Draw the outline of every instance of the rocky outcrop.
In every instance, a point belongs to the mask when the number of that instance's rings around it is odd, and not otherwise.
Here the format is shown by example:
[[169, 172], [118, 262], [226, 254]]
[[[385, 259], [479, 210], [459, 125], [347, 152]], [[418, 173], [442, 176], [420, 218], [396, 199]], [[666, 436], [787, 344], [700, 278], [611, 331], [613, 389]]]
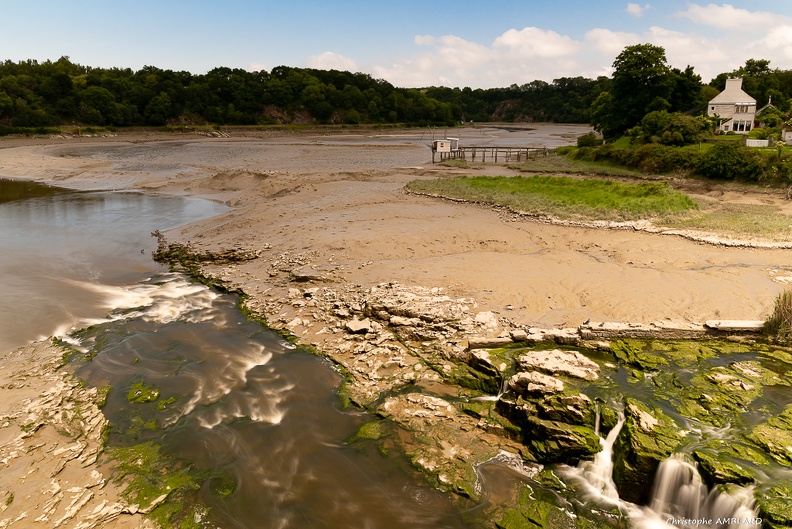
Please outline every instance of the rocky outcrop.
[[524, 396], [537, 395], [542, 396], [557, 393], [564, 390], [564, 385], [563, 381], [551, 376], [531, 371], [533, 372], [525, 372], [517, 373], [509, 379], [508, 385], [510, 389], [519, 395]]
[[654, 477], [661, 462], [666, 459], [675, 451], [681, 440], [680, 434], [674, 421], [656, 408], [651, 408], [635, 399], [625, 399], [625, 422], [614, 446], [614, 464], [613, 479], [617, 486], [621, 498], [634, 503], [643, 504], [647, 502]]
[[104, 398], [103, 390], [85, 387], [61, 368], [63, 350], [47, 342], [38, 342], [7, 354], [0, 368], [0, 377], [10, 381], [0, 388], [0, 435], [4, 440], [0, 446], [0, 527], [45, 527], [82, 529], [124, 527], [155, 527], [138, 513], [138, 507], [123, 500], [115, 486], [98, 470], [96, 464], [103, 451], [102, 433], [107, 423], [99, 407]]

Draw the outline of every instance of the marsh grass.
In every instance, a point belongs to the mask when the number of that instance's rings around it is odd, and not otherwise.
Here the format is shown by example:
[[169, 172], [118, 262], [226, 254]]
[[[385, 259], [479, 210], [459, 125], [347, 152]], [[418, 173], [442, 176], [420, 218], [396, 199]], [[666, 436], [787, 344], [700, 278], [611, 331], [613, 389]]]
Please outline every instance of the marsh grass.
[[764, 330], [769, 337], [779, 343], [788, 343], [792, 342], [792, 290], [787, 290], [777, 296], [773, 312], [769, 318], [765, 322]]
[[640, 171], [604, 162], [593, 162], [574, 160], [567, 156], [548, 156], [544, 157], [537, 157], [521, 163], [509, 164], [507, 168], [525, 173], [583, 174], [605, 176], [611, 176], [646, 177]]
[[448, 179], [411, 181], [407, 187], [412, 191], [483, 203], [504, 206], [525, 213], [551, 216], [564, 219], [607, 220], [634, 220], [662, 215], [673, 215], [696, 209], [699, 205], [688, 196], [672, 189], [664, 182], [623, 183], [605, 179], [584, 179], [561, 176], [538, 176], [518, 177], [467, 177]]
[[729, 204], [701, 201], [699, 210], [684, 216], [672, 216], [662, 219], [662, 224], [668, 227], [709, 232], [728, 235], [757, 237], [770, 240], [783, 241], [792, 240], [792, 217], [781, 212], [779, 207], [770, 205], [744, 204], [735, 203]]

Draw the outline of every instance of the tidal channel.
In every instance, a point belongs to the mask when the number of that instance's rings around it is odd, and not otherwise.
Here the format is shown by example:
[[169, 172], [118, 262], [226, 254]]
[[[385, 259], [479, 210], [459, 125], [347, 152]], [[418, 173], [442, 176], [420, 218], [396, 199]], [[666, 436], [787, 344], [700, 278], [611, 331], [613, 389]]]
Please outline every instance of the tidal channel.
[[0, 271], [5, 289], [0, 317], [0, 352], [55, 335], [92, 359], [74, 362], [76, 375], [91, 385], [111, 388], [103, 411], [112, 424], [108, 445], [126, 446], [155, 441], [171, 457], [205, 477], [192, 499], [210, 507], [209, 523], [222, 528], [341, 528], [450, 528], [467, 526], [449, 497], [424, 485], [401, 456], [382, 454], [372, 444], [347, 442], [371, 416], [339, 407], [338, 390], [341, 380], [328, 361], [294, 346], [257, 323], [247, 320], [237, 307], [237, 298], [192, 282], [185, 276], [168, 272], [149, 257], [157, 242], [149, 234], [222, 213], [226, 207], [209, 201], [126, 192], [77, 192], [24, 182], [2, 181], [0, 208]]

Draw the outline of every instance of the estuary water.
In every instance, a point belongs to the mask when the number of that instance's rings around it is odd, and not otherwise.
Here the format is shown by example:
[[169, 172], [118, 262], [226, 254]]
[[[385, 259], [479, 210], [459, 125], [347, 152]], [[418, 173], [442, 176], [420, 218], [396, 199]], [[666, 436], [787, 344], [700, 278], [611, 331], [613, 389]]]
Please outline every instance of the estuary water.
[[24, 182], [0, 181], [4, 201], [0, 202], [0, 273], [5, 287], [0, 316], [0, 352], [56, 334], [93, 359], [77, 363], [76, 374], [93, 386], [112, 386], [103, 411], [113, 425], [108, 443], [121, 447], [151, 441], [162, 445], [168, 454], [203, 474], [199, 489], [191, 499], [211, 507], [208, 523], [221, 528], [454, 528], [467, 526], [447, 495], [426, 487], [400, 456], [383, 454], [365, 444], [347, 441], [371, 416], [339, 408], [337, 393], [341, 378], [327, 361], [295, 347], [239, 313], [236, 298], [191, 282], [183, 275], [171, 273], [150, 259], [156, 242], [149, 234], [226, 211], [224, 206], [205, 200], [124, 192], [77, 192]]

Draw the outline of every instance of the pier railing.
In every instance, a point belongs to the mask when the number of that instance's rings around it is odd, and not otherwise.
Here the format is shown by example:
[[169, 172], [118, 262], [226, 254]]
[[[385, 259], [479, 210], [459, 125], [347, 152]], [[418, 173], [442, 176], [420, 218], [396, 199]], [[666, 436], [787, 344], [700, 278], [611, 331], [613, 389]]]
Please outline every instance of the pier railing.
[[547, 156], [550, 151], [545, 147], [514, 147], [492, 146], [468, 146], [453, 149], [449, 152], [442, 152], [432, 149], [432, 163], [436, 163], [436, 156], [439, 155], [439, 161], [442, 162], [451, 159], [459, 159], [472, 161], [491, 162], [512, 162], [524, 160], [541, 156]]

